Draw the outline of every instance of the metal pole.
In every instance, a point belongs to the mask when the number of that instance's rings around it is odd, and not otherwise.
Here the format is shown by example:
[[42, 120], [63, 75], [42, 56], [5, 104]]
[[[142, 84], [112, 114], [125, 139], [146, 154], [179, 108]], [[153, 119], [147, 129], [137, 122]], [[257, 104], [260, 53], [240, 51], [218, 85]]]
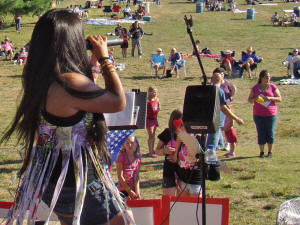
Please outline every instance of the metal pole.
[[[201, 161], [202, 179], [201, 185], [202, 193], [202, 225], [206, 225], [206, 190], [205, 186], [206, 172], [205, 155], [202, 151], [201, 157]], [[202, 149], [206, 149], [206, 134], [202, 134], [201, 137], [200, 142], [200, 146], [201, 144]]]

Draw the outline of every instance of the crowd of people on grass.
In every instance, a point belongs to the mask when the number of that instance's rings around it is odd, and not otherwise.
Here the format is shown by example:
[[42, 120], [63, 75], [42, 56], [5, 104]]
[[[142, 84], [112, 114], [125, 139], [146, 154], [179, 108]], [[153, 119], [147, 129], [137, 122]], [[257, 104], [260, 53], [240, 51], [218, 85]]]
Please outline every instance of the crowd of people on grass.
[[280, 16], [277, 12], [273, 12], [275, 13], [270, 18], [273, 25], [278, 26], [296, 26], [297, 22], [297, 16], [294, 12], [289, 15], [286, 13], [282, 16]]
[[[124, 199], [141, 199], [142, 195], [139, 184], [139, 172], [142, 165], [139, 142], [134, 135], [130, 135], [125, 141], [116, 159], [118, 186], [116, 187], [110, 176], [108, 168], [111, 163], [105, 142], [106, 128], [103, 113], [111, 113], [123, 110], [126, 104], [124, 89], [114, 66], [112, 49], [107, 49], [107, 37], [94, 35], [87, 37], [93, 47], [91, 57], [88, 56], [81, 22], [77, 14], [65, 9], [54, 9], [47, 12], [39, 19], [33, 31], [28, 53], [26, 47], [21, 48], [17, 61], [21, 64], [26, 63], [22, 74], [24, 93], [13, 121], [1, 140], [2, 142], [9, 139], [15, 131], [18, 137], [24, 141], [26, 154], [20, 173], [24, 178], [18, 190], [18, 197], [8, 219], [23, 219], [27, 208], [37, 207], [40, 202], [37, 195], [56, 213], [63, 224], [72, 224], [80, 220], [80, 224], [97, 224], [101, 223], [122, 224], [126, 221], [134, 224], [134, 220], [123, 203]], [[165, 195], [198, 196], [201, 189], [201, 171], [187, 160], [188, 148], [179, 137], [179, 132], [185, 132], [182, 119], [182, 109], [175, 109], [171, 112], [165, 129], [157, 135], [159, 116], [162, 106], [158, 97], [159, 89], [150, 85], [148, 92], [146, 119], [146, 129], [148, 137], [148, 157], [164, 156], [162, 186]], [[229, 148], [224, 157], [229, 158], [235, 157], [238, 139], [234, 124], [243, 125], [245, 121], [236, 115], [237, 109], [233, 109], [232, 101], [238, 88], [226, 78], [232, 76], [234, 59], [233, 51], [227, 49], [222, 56], [220, 67], [213, 69], [210, 84], [216, 86], [220, 106], [219, 123], [216, 132], [207, 134], [206, 146], [211, 145], [217, 150], [224, 149], [227, 141]], [[275, 140], [274, 133], [277, 117], [277, 103], [282, 101], [279, 89], [271, 81], [271, 74], [266, 70], [260, 70], [258, 81], [251, 89], [247, 101], [253, 105], [253, 117], [256, 127], [259, 150], [259, 157], [265, 157], [264, 148], [267, 144], [267, 157], [271, 158], [273, 144]], [[115, 31], [125, 42], [121, 45], [123, 58], [127, 57], [128, 40], [132, 40], [132, 57], [138, 47], [138, 57], [142, 56], [141, 42], [144, 32], [137, 20], [128, 30], [118, 25]], [[168, 60], [164, 55], [162, 49], [158, 48], [156, 53], [150, 58], [157, 77], [159, 69], [163, 69], [163, 76], [166, 71], [165, 62], [170, 61], [170, 74], [175, 72], [177, 78], [183, 55], [172, 47]], [[252, 69], [263, 59], [255, 54], [254, 50], [250, 45], [242, 55], [240, 64], [252, 79]], [[4, 56], [12, 60], [14, 47], [7, 36], [1, 45]], [[99, 72], [104, 77], [104, 87], [99, 87], [96, 83]], [[295, 48], [289, 64], [299, 57]], [[68, 54], [55, 54], [62, 49], [68, 49]], [[40, 60], [44, 55], [53, 56], [46, 60]], [[29, 214], [29, 220], [35, 220], [36, 216]], [[59, 39], [63, 33], [64, 40]], [[55, 35], [47, 35], [52, 31]], [[65, 208], [67, 202], [70, 207]], [[197, 46], [200, 50], [200, 41]], [[40, 170], [46, 173], [40, 174]], [[36, 187], [33, 191], [32, 186]]]

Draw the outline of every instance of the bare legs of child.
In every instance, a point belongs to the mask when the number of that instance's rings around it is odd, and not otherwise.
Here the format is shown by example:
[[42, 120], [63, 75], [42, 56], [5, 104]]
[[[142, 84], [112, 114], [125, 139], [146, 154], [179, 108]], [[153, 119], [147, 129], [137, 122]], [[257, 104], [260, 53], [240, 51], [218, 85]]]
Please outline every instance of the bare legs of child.
[[154, 145], [155, 135], [156, 127], [155, 126], [147, 128], [148, 136], [148, 142], [149, 156], [153, 158], [156, 158], [157, 156], [154, 151]]

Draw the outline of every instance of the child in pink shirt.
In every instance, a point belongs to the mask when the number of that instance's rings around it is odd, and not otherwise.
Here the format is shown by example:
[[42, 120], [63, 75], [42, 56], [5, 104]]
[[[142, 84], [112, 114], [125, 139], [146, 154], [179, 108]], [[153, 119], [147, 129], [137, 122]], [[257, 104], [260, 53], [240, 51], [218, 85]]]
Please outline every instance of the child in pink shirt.
[[146, 127], [148, 134], [148, 142], [149, 156], [155, 158], [158, 156], [154, 153], [154, 144], [156, 128], [158, 127], [158, 118], [157, 120], [159, 109], [160, 111], [160, 104], [159, 100], [157, 96], [157, 88], [153, 87], [150, 86], [148, 89], [148, 93], [147, 110]]
[[118, 189], [123, 195], [125, 199], [129, 198], [130, 199], [140, 199], [139, 175], [139, 172], [141, 161], [139, 154], [139, 146], [137, 140], [135, 136], [129, 136], [125, 142], [117, 157], [116, 162], [118, 178], [119, 182], [118, 183]]

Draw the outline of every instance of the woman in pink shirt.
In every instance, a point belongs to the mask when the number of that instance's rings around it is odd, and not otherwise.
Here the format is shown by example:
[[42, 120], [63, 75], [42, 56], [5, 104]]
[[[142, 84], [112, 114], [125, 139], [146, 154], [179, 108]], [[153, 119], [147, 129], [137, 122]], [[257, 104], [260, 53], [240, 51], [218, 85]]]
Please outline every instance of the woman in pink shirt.
[[274, 131], [276, 123], [277, 115], [277, 109], [276, 102], [281, 102], [282, 98], [281, 97], [280, 92], [276, 85], [270, 82], [271, 77], [269, 72], [266, 70], [262, 70], [259, 75], [259, 79], [257, 84], [251, 89], [248, 99], [248, 103], [254, 103], [253, 108], [253, 113], [254, 121], [256, 125], [258, 139], [258, 143], [260, 150], [260, 157], [263, 158], [264, 156], [264, 146], [267, 142], [268, 146], [268, 153], [267, 157], [272, 157], [272, 146], [274, 142]]
[[14, 47], [7, 37], [4, 40], [4, 41], [1, 47], [4, 50], [6, 58], [7, 61], [7, 56], [10, 56], [10, 61], [12, 60], [13, 54], [13, 49]]

